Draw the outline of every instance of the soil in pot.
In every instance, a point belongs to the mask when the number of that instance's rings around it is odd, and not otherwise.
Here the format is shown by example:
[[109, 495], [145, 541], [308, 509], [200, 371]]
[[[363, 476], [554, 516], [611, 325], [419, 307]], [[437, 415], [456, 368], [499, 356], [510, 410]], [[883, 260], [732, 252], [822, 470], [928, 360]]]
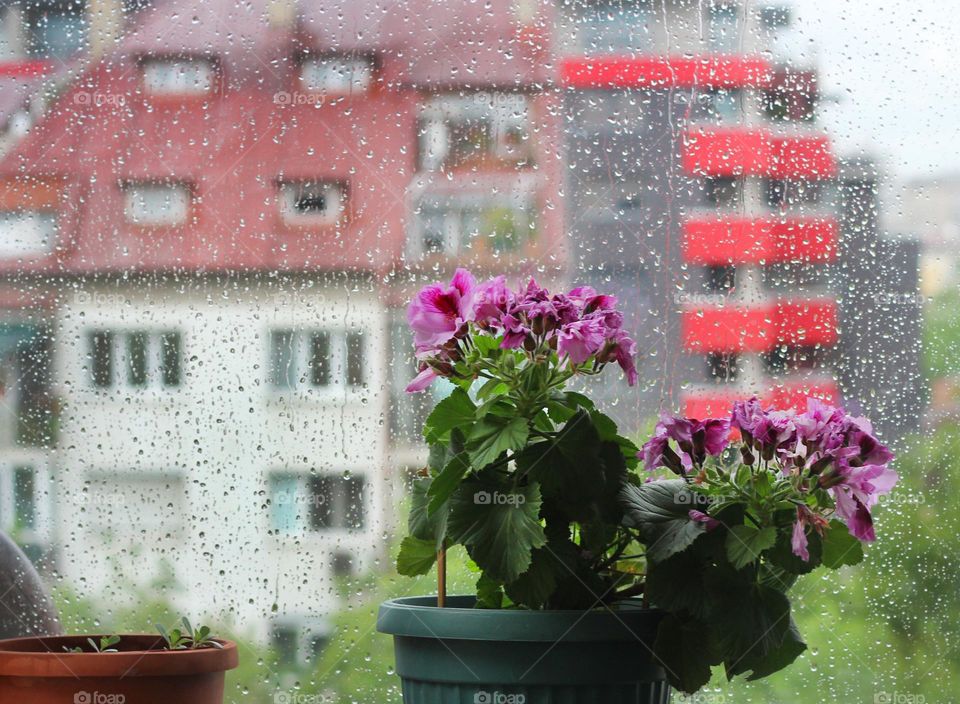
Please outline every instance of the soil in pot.
[[[86, 636], [28, 637], [0, 641], [0, 702], [28, 702], [35, 704], [221, 704], [223, 700], [225, 672], [236, 667], [238, 663], [236, 643], [222, 640], [223, 648], [203, 648], [192, 650], [163, 650], [164, 640], [156, 635], [122, 635], [115, 653], [92, 653]], [[78, 653], [65, 651], [79, 646], [87, 652]], [[100, 636], [91, 636], [97, 642]]]

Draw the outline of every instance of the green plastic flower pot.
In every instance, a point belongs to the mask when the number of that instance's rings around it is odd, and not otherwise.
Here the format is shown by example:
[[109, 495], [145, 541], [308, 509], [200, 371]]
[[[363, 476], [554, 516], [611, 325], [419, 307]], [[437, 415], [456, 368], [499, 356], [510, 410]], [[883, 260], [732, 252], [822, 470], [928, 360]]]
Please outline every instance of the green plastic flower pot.
[[671, 694], [662, 668], [654, 662], [651, 649], [662, 613], [630, 601], [608, 609], [588, 611], [542, 611], [474, 609], [475, 597], [448, 597], [446, 609], [436, 607], [436, 597], [410, 597], [387, 601], [380, 606], [377, 624], [378, 631], [395, 636], [396, 671], [401, 678], [404, 704], [668, 704]]

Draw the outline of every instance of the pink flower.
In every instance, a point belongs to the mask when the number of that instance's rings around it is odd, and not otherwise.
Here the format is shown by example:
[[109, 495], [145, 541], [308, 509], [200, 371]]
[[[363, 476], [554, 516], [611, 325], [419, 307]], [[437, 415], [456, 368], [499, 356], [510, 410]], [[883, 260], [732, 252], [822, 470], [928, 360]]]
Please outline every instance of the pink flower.
[[468, 318], [485, 325], [495, 325], [499, 323], [501, 318], [509, 309], [515, 300], [515, 294], [506, 286], [505, 276], [500, 275], [476, 287], [473, 302], [474, 310]]
[[594, 317], [585, 319], [562, 326], [559, 332], [557, 350], [561, 357], [565, 355], [575, 364], [580, 364], [599, 351], [605, 342], [605, 330], [602, 320]]
[[425, 365], [418, 375], [408, 384], [405, 390], [408, 393], [415, 393], [423, 391], [431, 385], [438, 376], [437, 372], [430, 367]]
[[720, 521], [699, 510], [689, 510], [688, 515], [689, 519], [693, 521], [705, 524], [705, 528], [708, 532], [714, 529], [720, 525]]
[[868, 542], [875, 540], [875, 535], [870, 508], [878, 502], [880, 496], [890, 492], [899, 478], [896, 472], [882, 465], [868, 465], [860, 467], [844, 467], [840, 469], [841, 482], [830, 489], [836, 503], [836, 512], [847, 524], [850, 533], [862, 541]]
[[805, 530], [805, 525], [802, 516], [798, 508], [798, 516], [796, 521], [793, 526], [791, 541], [791, 546], [793, 554], [808, 563], [810, 559], [808, 548], [808, 541]]
[[504, 335], [500, 347], [503, 349], [515, 349], [521, 347], [531, 331], [519, 318], [512, 314], [504, 314], [499, 323], [503, 330]]
[[613, 352], [614, 357], [626, 376], [629, 386], [635, 386], [638, 380], [638, 375], [635, 364], [636, 348], [636, 342], [622, 331], [618, 331], [614, 338], [615, 344]]
[[418, 351], [438, 347], [452, 338], [463, 322], [471, 320], [474, 313], [473, 304], [476, 288], [474, 277], [464, 269], [458, 267], [449, 285], [445, 287], [440, 284], [434, 284], [426, 287], [419, 292], [408, 308], [407, 316], [409, 324], [414, 332], [414, 340]]

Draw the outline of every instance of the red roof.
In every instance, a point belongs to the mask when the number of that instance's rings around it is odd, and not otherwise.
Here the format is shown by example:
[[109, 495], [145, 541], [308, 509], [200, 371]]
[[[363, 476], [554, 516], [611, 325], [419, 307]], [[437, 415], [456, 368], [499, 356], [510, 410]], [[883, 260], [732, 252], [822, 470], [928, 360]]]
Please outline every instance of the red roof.
[[[70, 87], [26, 138], [0, 164], [0, 201], [39, 188], [59, 191], [58, 247], [52, 256], [33, 261], [0, 261], [0, 272], [35, 270], [83, 272], [140, 269], [336, 269], [389, 270], [403, 257], [409, 201], [406, 193], [416, 170], [418, 93], [402, 86], [455, 80], [467, 85], [518, 83], [529, 86], [549, 70], [535, 41], [536, 18], [521, 28], [509, 0], [482, 2], [305, 2], [299, 19], [284, 13], [284, 3], [262, 0], [239, 4], [229, 0], [162, 2], [138, 15], [139, 23], [114, 54], [94, 66]], [[283, 100], [276, 95], [299, 91], [299, 55], [333, 50], [375, 53], [380, 64], [377, 82], [368, 94], [318, 103]], [[285, 226], [277, 203], [279, 179], [328, 179], [348, 182], [347, 213], [339, 225], [307, 228]], [[132, 180], [178, 180], [192, 188], [193, 203], [187, 225], [145, 230], [126, 221], [121, 183]], [[144, 55], [211, 56], [219, 67], [215, 90], [205, 97], [161, 98], [145, 95], [139, 61]], [[560, 175], [557, 159], [539, 158], [544, 189]], [[549, 216], [547, 241], [560, 236], [560, 217]], [[504, 26], [515, 22], [513, 35]]]

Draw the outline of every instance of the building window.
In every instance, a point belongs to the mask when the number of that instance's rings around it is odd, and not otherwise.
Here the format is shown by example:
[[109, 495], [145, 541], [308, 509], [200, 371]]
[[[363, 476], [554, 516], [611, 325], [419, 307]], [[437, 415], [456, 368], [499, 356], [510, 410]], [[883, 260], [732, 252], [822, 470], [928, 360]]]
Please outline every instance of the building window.
[[299, 534], [332, 530], [362, 530], [366, 524], [365, 498], [365, 479], [360, 476], [322, 475], [293, 472], [276, 472], [271, 475], [268, 482], [271, 507], [271, 528], [279, 534]]
[[197, 57], [198, 58], [146, 58], [142, 63], [144, 87], [148, 95], [165, 96], [201, 96], [210, 92], [214, 84], [216, 69], [213, 59]]
[[765, 182], [766, 202], [771, 207], [786, 207], [808, 205], [816, 205], [825, 201], [828, 191], [827, 184], [818, 181], [769, 179]]
[[128, 183], [123, 186], [125, 197], [125, 214], [128, 222], [143, 227], [165, 227], [181, 225], [186, 222], [191, 202], [190, 187], [184, 184], [139, 182], [140, 183]]
[[712, 265], [706, 267], [705, 280], [707, 290], [712, 293], [725, 293], [730, 291], [735, 287], [736, 269], [733, 265]]
[[374, 61], [368, 57], [330, 57], [308, 57], [301, 62], [300, 77], [301, 86], [305, 91], [341, 95], [369, 92], [374, 76]]
[[63, 60], [73, 57], [85, 48], [87, 41], [88, 27], [86, 17], [86, 3], [70, 0], [55, 0], [51, 2], [38, 2], [24, 3], [27, 34], [27, 47], [29, 55], [33, 58], [54, 58]]
[[311, 331], [275, 330], [271, 332], [270, 344], [272, 385], [279, 389], [311, 388], [316, 389], [329, 389], [340, 388], [357, 389], [366, 385], [367, 369], [366, 337], [362, 332], [352, 331], [315, 330]]
[[0, 211], [0, 258], [11, 258], [35, 256], [51, 253], [55, 242], [57, 231], [57, 214], [52, 211]]
[[470, 167], [487, 164], [505, 164], [516, 167], [531, 166], [532, 154], [530, 139], [528, 96], [517, 93], [473, 93], [468, 95], [448, 95], [437, 97], [427, 102], [420, 114], [419, 133], [419, 169], [428, 171]]
[[738, 53], [740, 40], [738, 29], [739, 10], [736, 5], [728, 2], [717, 2], [709, 7], [709, 46], [712, 51], [726, 53]]
[[618, 53], [648, 49], [650, 45], [650, 26], [653, 19], [653, 8], [651, 0], [603, 0], [599, 2], [583, 3], [579, 4], [576, 20], [581, 50], [591, 54], [601, 54]]
[[800, 372], [815, 372], [830, 368], [831, 349], [819, 346], [799, 345], [778, 345], [763, 356], [767, 372], [774, 376]]
[[181, 336], [179, 332], [119, 331], [97, 330], [89, 333], [89, 354], [92, 385], [97, 388], [110, 388], [122, 386], [130, 388], [175, 388], [181, 384]]
[[743, 112], [741, 108], [742, 92], [737, 90], [718, 89], [702, 93], [698, 96], [699, 100], [698, 110], [700, 119], [718, 124], [734, 124], [739, 123]]
[[718, 381], [727, 382], [731, 382], [736, 380], [738, 375], [738, 358], [736, 354], [722, 353], [709, 353], [706, 358], [707, 372], [708, 378]]
[[524, 244], [534, 237], [536, 226], [531, 200], [522, 196], [513, 197], [451, 196], [438, 197], [428, 196], [422, 198], [415, 213], [413, 241], [416, 249], [415, 254], [422, 256], [434, 254], [457, 255], [469, 249], [496, 254], [510, 253], [522, 250]]
[[333, 181], [298, 181], [280, 183], [280, 203], [282, 217], [285, 223], [292, 225], [333, 225], [339, 222], [345, 210], [346, 194], [346, 184]]
[[708, 177], [705, 181], [703, 194], [705, 200], [708, 205], [724, 208], [730, 208], [738, 206], [742, 202], [743, 186], [743, 180], [738, 177]]

